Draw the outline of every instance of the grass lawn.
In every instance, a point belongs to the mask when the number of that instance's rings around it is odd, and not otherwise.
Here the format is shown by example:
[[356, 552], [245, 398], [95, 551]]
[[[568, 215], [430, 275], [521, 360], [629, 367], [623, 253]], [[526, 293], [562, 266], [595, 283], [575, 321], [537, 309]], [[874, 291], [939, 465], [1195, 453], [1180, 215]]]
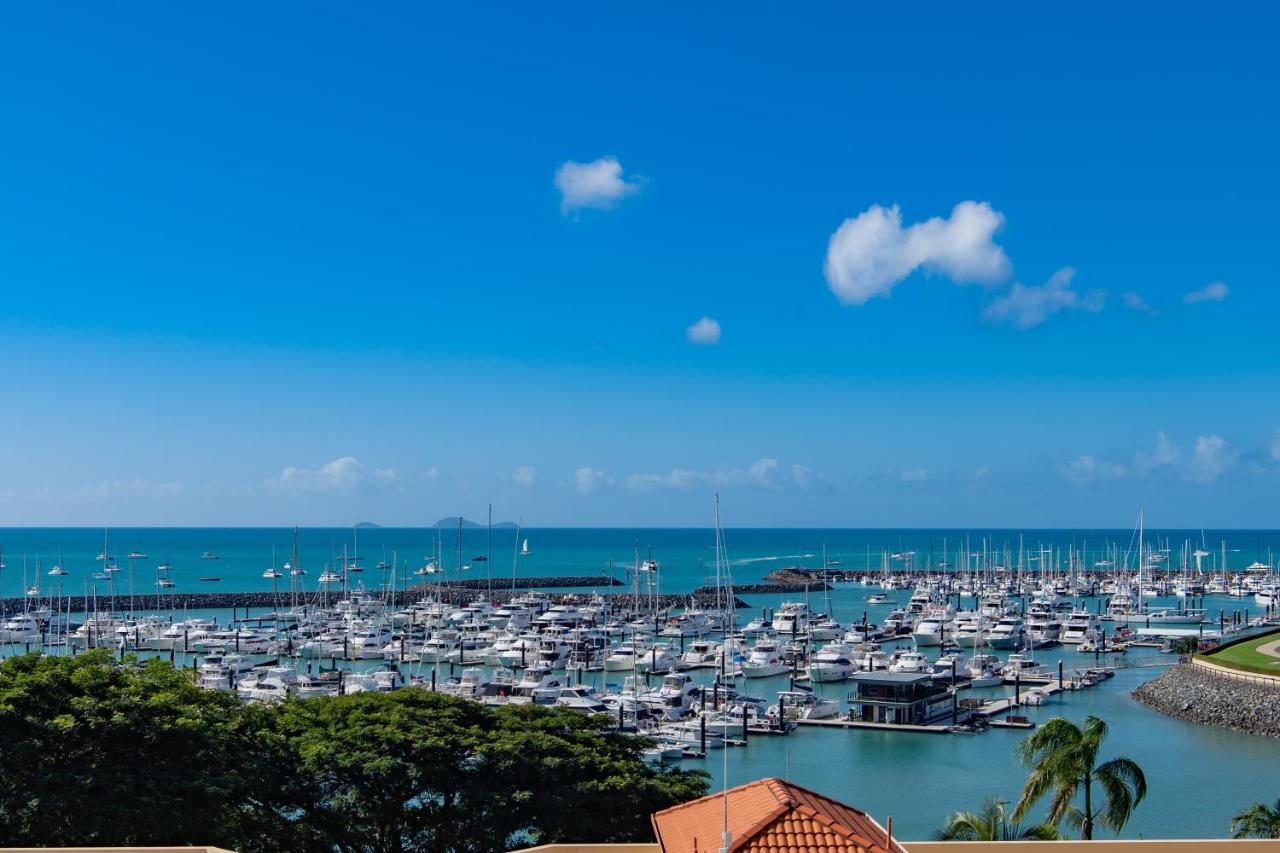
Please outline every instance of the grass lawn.
[[1280, 674], [1280, 657], [1260, 653], [1257, 648], [1280, 640], [1280, 632], [1272, 632], [1216, 652], [1211, 652], [1207, 657], [1213, 662], [1244, 670], [1273, 674]]

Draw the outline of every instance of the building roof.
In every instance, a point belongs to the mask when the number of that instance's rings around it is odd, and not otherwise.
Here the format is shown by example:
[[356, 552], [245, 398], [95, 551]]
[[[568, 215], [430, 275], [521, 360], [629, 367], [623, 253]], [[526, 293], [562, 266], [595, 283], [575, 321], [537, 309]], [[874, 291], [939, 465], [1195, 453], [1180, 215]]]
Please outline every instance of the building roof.
[[928, 673], [904, 672], [879, 671], [875, 672], [859, 672], [854, 674], [851, 679], [857, 682], [874, 683], [899, 683], [912, 684], [932, 680], [932, 675]]
[[[729, 853], [890, 853], [890, 840], [885, 830], [865, 813], [797, 785], [774, 778], [766, 778], [733, 789], [676, 806], [654, 814], [652, 820], [656, 835], [664, 853], [714, 853], [721, 848], [726, 796], [728, 801], [728, 828], [731, 838]], [[892, 849], [897, 853], [903, 849], [894, 844]]]

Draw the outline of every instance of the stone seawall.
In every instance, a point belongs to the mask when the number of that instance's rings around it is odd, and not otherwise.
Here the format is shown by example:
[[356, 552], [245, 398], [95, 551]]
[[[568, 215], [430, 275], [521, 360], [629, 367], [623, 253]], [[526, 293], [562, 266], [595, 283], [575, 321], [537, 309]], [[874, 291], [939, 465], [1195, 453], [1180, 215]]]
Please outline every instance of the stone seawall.
[[1221, 727], [1271, 737], [1280, 737], [1280, 685], [1246, 680], [1188, 664], [1183, 664], [1171, 668], [1135, 690], [1132, 695], [1138, 702], [1169, 716], [1190, 722]]
[[[292, 597], [287, 588], [277, 592], [234, 592], [230, 591], [166, 592], [157, 597], [154, 592], [133, 595], [134, 611], [141, 612], [158, 610], [260, 608], [270, 610], [278, 605], [282, 609], [289, 608]], [[552, 593], [547, 596], [557, 602], [581, 600], [593, 590], [615, 589], [623, 585], [618, 580], [602, 576], [561, 576], [518, 579], [516, 596], [532, 588], [582, 588], [580, 593]], [[425, 584], [395, 592], [392, 604], [405, 605], [421, 600], [424, 596], [437, 597], [454, 605], [471, 601], [489, 586], [484, 579], [470, 579], [441, 585]], [[616, 592], [603, 593], [610, 602], [620, 607], [645, 610], [654, 602], [661, 608], [683, 607], [691, 603], [704, 609], [716, 606], [715, 589], [703, 588], [693, 593], [633, 596]], [[104, 612], [111, 609], [112, 596], [100, 593], [96, 598], [76, 595], [54, 601], [60, 611], [84, 613], [95, 608]], [[20, 612], [36, 603], [33, 599], [0, 598], [0, 613]], [[512, 597], [511, 589], [495, 579], [487, 599], [502, 603]], [[128, 610], [130, 597], [126, 593], [114, 596], [115, 611]], [[328, 591], [328, 601], [332, 603], [343, 596], [340, 588]], [[305, 597], [307, 603], [314, 605], [323, 595], [310, 591]], [[736, 608], [749, 607], [740, 599], [735, 599]], [[370, 590], [369, 596], [383, 596]], [[298, 600], [302, 604], [304, 597], [299, 593]]]

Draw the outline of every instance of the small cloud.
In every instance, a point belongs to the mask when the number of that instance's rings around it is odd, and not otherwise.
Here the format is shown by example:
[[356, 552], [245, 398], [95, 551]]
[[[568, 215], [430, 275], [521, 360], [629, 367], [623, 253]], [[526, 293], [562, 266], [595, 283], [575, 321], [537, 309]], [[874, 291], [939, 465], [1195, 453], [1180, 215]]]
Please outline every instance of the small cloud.
[[628, 489], [641, 492], [654, 491], [691, 491], [697, 489], [720, 489], [740, 487], [772, 489], [808, 489], [821, 484], [822, 476], [806, 465], [792, 465], [784, 469], [777, 459], [764, 457], [745, 467], [727, 466], [708, 471], [674, 468], [666, 473], [636, 473], [629, 476], [626, 483]]
[[1128, 472], [1124, 466], [1098, 459], [1091, 455], [1082, 455], [1069, 462], [1058, 464], [1058, 471], [1066, 479], [1073, 483], [1084, 484], [1099, 480], [1106, 480], [1119, 479], [1127, 476]]
[[1156, 437], [1155, 447], [1150, 451], [1139, 451], [1134, 458], [1134, 467], [1140, 473], [1145, 475], [1162, 468], [1176, 465], [1181, 462], [1183, 455], [1181, 448], [1172, 442], [1163, 431], [1158, 431]]
[[606, 472], [588, 467], [580, 467], [575, 472], [575, 487], [578, 492], [585, 495], [596, 493], [607, 487], [610, 481]]
[[981, 465], [973, 471], [972, 475], [973, 479], [984, 479], [989, 473], [990, 469], [990, 465]]
[[1124, 305], [1131, 310], [1152, 316], [1156, 316], [1159, 312], [1152, 306], [1139, 294], [1133, 291], [1128, 291], [1121, 294], [1121, 298]]
[[86, 501], [103, 501], [128, 498], [163, 498], [174, 497], [184, 492], [184, 486], [177, 481], [163, 482], [151, 482], [139, 480], [113, 480], [78, 486], [66, 495], [68, 499]]
[[426, 469], [421, 473], [421, 477], [424, 481], [433, 482], [439, 478], [440, 473], [438, 467], [432, 466]]
[[717, 345], [721, 338], [721, 326], [714, 318], [704, 316], [686, 329], [686, 338], [691, 343], [701, 345]]
[[394, 483], [397, 479], [397, 473], [391, 468], [369, 469], [356, 458], [348, 456], [336, 459], [316, 469], [285, 467], [279, 476], [266, 480], [264, 484], [268, 491], [278, 494], [298, 495], [303, 494], [351, 494], [368, 491]]
[[1189, 292], [1184, 295], [1183, 302], [1188, 305], [1206, 302], [1222, 302], [1229, 296], [1230, 290], [1226, 283], [1222, 281], [1215, 281], [1203, 287]]
[[556, 170], [553, 182], [562, 195], [561, 212], [566, 215], [575, 210], [584, 208], [607, 209], [614, 207], [624, 198], [639, 191], [641, 184], [638, 180], [626, 181], [619, 161], [614, 157], [605, 157], [586, 163], [567, 161]]
[[889, 296], [893, 288], [916, 270], [943, 275], [957, 283], [995, 284], [1008, 278], [1012, 267], [1002, 248], [992, 239], [1003, 223], [1004, 217], [986, 202], [964, 201], [955, 206], [948, 218], [935, 217], [903, 228], [900, 210], [896, 205], [887, 209], [876, 204], [855, 217], [844, 221], [830, 238], [823, 273], [831, 290], [844, 305], [861, 305], [878, 296]]
[[993, 324], [1009, 323], [1019, 330], [1025, 330], [1043, 323], [1063, 310], [1069, 309], [1095, 313], [1101, 310], [1105, 304], [1106, 296], [1105, 291], [1095, 290], [1082, 293], [1073, 289], [1071, 285], [1076, 271], [1068, 266], [1054, 273], [1044, 285], [1028, 286], [1015, 282], [1008, 293], [989, 304], [982, 313], [983, 319]]
[[1188, 462], [1186, 477], [1197, 482], [1206, 483], [1214, 481], [1224, 473], [1235, 463], [1237, 456], [1235, 449], [1222, 437], [1215, 435], [1198, 437], [1191, 457]]
[[534, 484], [536, 476], [536, 471], [535, 466], [525, 466], [515, 467], [512, 472], [512, 480], [518, 485], [526, 488], [530, 487]]
[[1280, 432], [1277, 432], [1272, 438], [1268, 446], [1269, 455], [1272, 461], [1280, 461]]
[[921, 483], [928, 481], [928, 473], [926, 469], [922, 468], [909, 468], [901, 471], [899, 475], [902, 482], [913, 483]]
[[792, 481], [798, 489], [805, 490], [811, 489], [819, 484], [822, 479], [821, 475], [815, 472], [810, 466], [799, 464], [793, 464], [790, 469]]

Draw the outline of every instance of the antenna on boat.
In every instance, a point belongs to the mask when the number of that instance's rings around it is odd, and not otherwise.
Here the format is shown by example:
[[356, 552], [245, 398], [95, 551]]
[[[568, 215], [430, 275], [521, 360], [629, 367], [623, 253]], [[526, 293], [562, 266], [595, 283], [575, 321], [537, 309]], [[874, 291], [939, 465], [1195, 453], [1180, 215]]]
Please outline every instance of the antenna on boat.
[[[728, 799], [728, 749], [724, 748], [722, 752], [722, 791], [723, 805], [722, 846], [719, 853], [728, 853], [731, 848], [732, 836], [729, 830]], [[719, 493], [714, 496], [715, 508], [715, 525], [717, 577], [720, 573], [720, 567], [724, 552], [720, 512], [720, 504]], [[734, 605], [731, 584], [726, 591], [728, 600], [726, 609], [731, 612]], [[723, 667], [723, 657], [728, 653], [723, 645], [721, 651]], [[746, 728], [747, 724], [744, 711], [744, 738], [746, 735]]]

